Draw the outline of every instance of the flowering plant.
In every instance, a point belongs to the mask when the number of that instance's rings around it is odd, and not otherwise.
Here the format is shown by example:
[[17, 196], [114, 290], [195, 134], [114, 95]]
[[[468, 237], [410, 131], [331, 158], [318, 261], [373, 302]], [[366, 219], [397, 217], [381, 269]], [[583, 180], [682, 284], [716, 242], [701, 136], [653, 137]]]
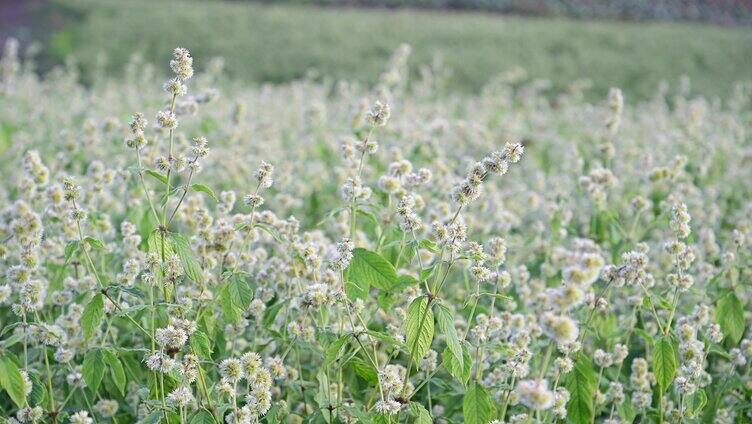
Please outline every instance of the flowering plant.
[[613, 89], [604, 105], [587, 103], [579, 83], [552, 101], [540, 81], [524, 82], [516, 72], [494, 78], [480, 95], [435, 97], [442, 73], [428, 68], [411, 86], [406, 83], [407, 45], [398, 48], [375, 87], [307, 80], [276, 87], [213, 89], [221, 80], [221, 61], [214, 60], [199, 74], [187, 49], [177, 48], [169, 65], [173, 75], [158, 92], [152, 68], [135, 60], [121, 81], [99, 74], [90, 88], [79, 85], [73, 66], [39, 79], [10, 41], [0, 64], [0, 98], [0, 145], [3, 152], [0, 227], [0, 323], [0, 417], [7, 423], [402, 423], [516, 423], [747, 422], [752, 419], [749, 322], [750, 272], [750, 84], [739, 84], [731, 98], [718, 102], [660, 91], [650, 103], [626, 106], [619, 90]]

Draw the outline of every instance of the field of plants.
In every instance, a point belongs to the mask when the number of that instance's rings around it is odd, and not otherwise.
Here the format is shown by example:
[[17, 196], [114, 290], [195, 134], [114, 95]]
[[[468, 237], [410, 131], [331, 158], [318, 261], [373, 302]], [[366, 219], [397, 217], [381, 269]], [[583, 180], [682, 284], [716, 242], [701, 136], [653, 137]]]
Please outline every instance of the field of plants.
[[179, 48], [160, 50], [158, 63], [131, 62], [115, 77], [96, 72], [85, 87], [75, 66], [61, 67], [42, 76], [11, 39], [0, 62], [0, 422], [73, 424], [430, 423], [500, 424], [505, 423], [752, 423], [752, 333], [748, 330], [752, 298], [752, 82], [729, 85], [729, 95], [711, 100], [695, 95], [688, 78], [671, 90], [660, 88], [639, 103], [616, 87], [594, 102], [586, 94], [587, 84], [573, 82], [564, 93], [551, 97], [547, 82], [513, 71], [488, 79], [476, 94], [437, 94], [448, 78], [439, 66], [409, 74], [410, 46], [399, 46], [372, 85], [324, 77], [256, 87], [226, 81], [222, 62]]
[[409, 64], [411, 74], [418, 75], [425, 69], [438, 66], [451, 76], [434, 90], [478, 93], [492, 75], [522, 68], [529, 79], [549, 80], [551, 91], [563, 92], [576, 80], [588, 80], [593, 90], [585, 92], [590, 102], [605, 97], [610, 87], [618, 87], [630, 94], [629, 101], [650, 99], [661, 82], [674, 85], [683, 74], [691, 79], [694, 93], [709, 97], [730, 97], [735, 81], [751, 78], [752, 32], [747, 28], [730, 28], [682, 23], [645, 23], [571, 20], [553, 17], [526, 18], [469, 12], [456, 13], [406, 9], [395, 10], [344, 8], [325, 8], [286, 4], [261, 4], [245, 1], [132, 0], [51, 0], [53, 18], [37, 26], [43, 28], [54, 27], [57, 21], [66, 23], [50, 35], [50, 48], [44, 62], [62, 63], [75, 57], [86, 82], [103, 69], [110, 75], [119, 75], [132, 56], [138, 55], [147, 63], [160, 63], [165, 52], [180, 44], [204, 60], [196, 65], [199, 70], [213, 57], [221, 56], [232, 79], [253, 84], [289, 82], [316, 73], [318, 81], [329, 78], [375, 83], [392, 51], [402, 42], [414, 47]]

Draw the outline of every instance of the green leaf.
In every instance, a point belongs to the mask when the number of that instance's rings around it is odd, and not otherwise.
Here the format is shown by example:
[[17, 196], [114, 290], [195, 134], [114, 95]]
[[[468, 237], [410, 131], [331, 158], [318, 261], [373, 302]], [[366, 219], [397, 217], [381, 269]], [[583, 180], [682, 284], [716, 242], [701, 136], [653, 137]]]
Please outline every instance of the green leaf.
[[365, 299], [367, 298], [370, 287], [365, 281], [351, 281], [349, 280], [345, 282], [345, 292], [348, 298], [352, 300], [361, 299]]
[[217, 203], [219, 201], [213, 190], [207, 186], [202, 184], [192, 184], [191, 187], [194, 191], [203, 193], [207, 195], [213, 200]]
[[174, 249], [179, 256], [185, 272], [188, 278], [198, 283], [203, 283], [203, 273], [201, 267], [192, 250], [189, 242], [182, 234], [174, 233], [170, 235]]
[[431, 252], [432, 253], [438, 253], [440, 250], [436, 243], [433, 241], [428, 239], [424, 239], [419, 242], [419, 247], [427, 250]]
[[416, 418], [413, 422], [413, 424], [432, 424], [433, 422], [430, 414], [423, 405], [417, 402], [410, 402], [409, 409], [412, 414], [416, 416]]
[[410, 275], [405, 274], [398, 276], [397, 281], [393, 289], [395, 291], [401, 291], [411, 286], [418, 284], [418, 280]]
[[262, 318], [262, 323], [265, 328], [269, 328], [274, 321], [279, 312], [285, 304], [285, 301], [278, 301], [278, 302], [268, 307], [264, 313], [263, 320]]
[[151, 413], [141, 420], [137, 422], [139, 423], [137, 424], [157, 424], [162, 420], [163, 414], [164, 416], [163, 411], [158, 410]]
[[654, 337], [652, 336], [644, 330], [639, 328], [638, 328], [633, 329], [633, 330], [635, 334], [642, 338], [646, 345], [652, 347], [654, 343]]
[[325, 357], [325, 365], [328, 366], [332, 364], [339, 359], [340, 354], [343, 348], [348, 342], [350, 337], [349, 335], [344, 335], [346, 336], [342, 336], [327, 346], [324, 357]]
[[436, 264], [434, 264], [426, 268], [421, 269], [419, 273], [419, 279], [421, 282], [426, 281], [431, 278], [437, 267]]
[[744, 333], [745, 328], [745, 324], [742, 305], [736, 294], [732, 291], [723, 296], [717, 301], [716, 310], [716, 321], [720, 326], [726, 338], [734, 345], [738, 345]]
[[173, 253], [173, 251], [171, 244], [165, 237], [163, 244], [163, 239], [162, 232], [158, 230], [153, 230], [150, 234], [147, 240], [147, 243], [149, 251], [156, 254], [161, 258], [163, 247], [165, 258]]
[[463, 400], [463, 413], [465, 421], [465, 424], [488, 424], [492, 416], [492, 406], [490, 397], [482, 386], [476, 383], [469, 387], [465, 393]]
[[396, 294], [392, 292], [385, 292], [383, 291], [378, 293], [376, 300], [376, 302], [380, 308], [384, 311], [388, 313], [392, 311], [395, 301], [396, 303], [397, 298]]
[[0, 385], [8, 394], [18, 408], [22, 408], [26, 402], [26, 388], [25, 383], [19, 369], [16, 364], [9, 356], [0, 359]]
[[68, 242], [65, 248], [64, 252], [65, 258], [65, 262], [68, 263], [73, 256], [78, 250], [79, 246], [79, 242], [78, 240], [75, 240]]
[[273, 239], [279, 243], [284, 243], [284, 240], [281, 235], [278, 229], [273, 226], [263, 223], [256, 223], [253, 227], [258, 228], [270, 235]]
[[456, 329], [454, 325], [454, 318], [451, 311], [445, 306], [439, 303], [436, 303], [436, 322], [440, 332], [445, 336], [448, 349], [454, 356], [457, 363], [460, 368], [464, 368], [464, 364], [462, 346], [458, 337]]
[[92, 349], [87, 352], [84, 358], [82, 369], [83, 378], [88, 388], [92, 390], [92, 392], [96, 393], [104, 376], [105, 369], [105, 365], [102, 352], [100, 349]]
[[90, 300], [90, 301], [85, 308], [81, 316], [80, 323], [85, 339], [89, 339], [99, 327], [104, 317], [104, 312], [103, 295], [99, 293]]
[[652, 361], [653, 370], [661, 395], [669, 388], [675, 377], [677, 366], [677, 356], [672, 342], [667, 335], [658, 340], [653, 350]]
[[202, 331], [198, 330], [193, 333], [190, 337], [189, 343], [192, 350], [195, 354], [201, 358], [206, 359], [210, 359], [212, 354], [212, 347], [211, 342], [208, 336]]
[[420, 362], [429, 349], [434, 335], [434, 317], [427, 298], [425, 297], [419, 297], [412, 301], [408, 308], [405, 326], [406, 336], [406, 343], [412, 357], [415, 362]]
[[208, 411], [204, 410], [200, 410], [189, 420], [188, 424], [214, 424], [215, 422], [212, 416]]
[[353, 252], [353, 257], [347, 270], [347, 281], [357, 282], [358, 287], [368, 286], [375, 287], [384, 290], [390, 290], [397, 282], [397, 275], [393, 265], [377, 253], [361, 248], [356, 248]]
[[593, 401], [596, 388], [596, 381], [595, 374], [592, 367], [592, 363], [590, 358], [581, 353], [576, 358], [573, 370], [568, 375], [566, 381], [566, 387], [570, 394], [570, 399], [566, 406], [568, 421], [577, 424], [590, 424], [593, 420], [595, 411]]
[[5, 340], [0, 341], [0, 347], [4, 348], [8, 348], [20, 342], [24, 339], [24, 335], [19, 333], [18, 333], [11, 335], [4, 339]]
[[88, 244], [93, 248], [99, 250], [104, 249], [104, 243], [100, 240], [90, 236], [84, 237], [84, 241]]
[[280, 406], [277, 404], [273, 404], [270, 408], [266, 415], [265, 414], [266, 423], [273, 423], [282, 422], [281, 418], [276, 417], [279, 413]]
[[252, 290], [246, 281], [239, 275], [233, 275], [226, 284], [220, 288], [219, 293], [220, 306], [226, 321], [237, 323], [239, 321], [247, 309], [252, 299]]
[[376, 370], [369, 364], [359, 358], [354, 358], [351, 362], [352, 366], [354, 370], [355, 374], [370, 384], [378, 384], [378, 374]]
[[241, 312], [236, 306], [229, 292], [229, 283], [221, 287], [218, 293], [220, 307], [225, 321], [235, 323], [239, 321], [241, 317]]
[[145, 173], [158, 181], [166, 186], [168, 182], [167, 177], [152, 170], [144, 170], [144, 174]]
[[372, 330], [367, 330], [366, 333], [373, 338], [380, 341], [388, 346], [394, 347], [398, 347], [404, 349], [405, 345], [403, 345], [400, 341], [386, 333]]
[[449, 373], [465, 386], [470, 377], [472, 365], [472, 359], [466, 344], [462, 344], [463, 363], [459, 363], [452, 352], [447, 349], [442, 352], [442, 364]]
[[47, 389], [35, 372], [30, 372], [28, 376], [32, 383], [32, 390], [28, 397], [28, 401], [30, 405], [35, 406], [42, 406], [47, 398]]
[[109, 369], [113, 381], [122, 395], [124, 395], [127, 381], [124, 369], [120, 361], [115, 354], [108, 350], [102, 350], [102, 358], [104, 363]]
[[705, 407], [708, 403], [708, 398], [705, 390], [701, 389], [695, 393], [693, 398], [690, 403], [692, 405], [691, 407], [692, 415], [696, 415], [700, 413]]
[[324, 368], [320, 368], [316, 377], [319, 384], [318, 390], [315, 396], [315, 400], [320, 408], [326, 408], [329, 404], [329, 391], [330, 389], [328, 379]]
[[253, 294], [249, 285], [241, 276], [237, 275], [232, 277], [228, 283], [228, 291], [236, 306], [243, 312], [248, 308], [252, 300]]
[[624, 422], [629, 423], [633, 423], [637, 413], [632, 404], [630, 397], [626, 397], [623, 402], [619, 405], [617, 407], [618, 414]]

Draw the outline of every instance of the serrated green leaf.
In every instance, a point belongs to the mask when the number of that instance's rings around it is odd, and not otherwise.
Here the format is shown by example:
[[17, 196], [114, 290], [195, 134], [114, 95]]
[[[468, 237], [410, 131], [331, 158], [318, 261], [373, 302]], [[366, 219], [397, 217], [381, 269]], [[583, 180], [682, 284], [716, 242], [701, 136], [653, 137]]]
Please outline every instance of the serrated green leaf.
[[202, 283], [204, 278], [202, 269], [192, 250], [189, 242], [183, 235], [176, 233], [170, 234], [170, 237], [174, 250], [180, 258], [184, 270], [187, 277], [198, 283]]
[[148, 415], [143, 419], [139, 421], [138, 420], [138, 424], [155, 424], [159, 423], [162, 419], [164, 414], [163, 413], [163, 412], [158, 410], [158, 411], [153, 412]]
[[189, 343], [192, 350], [195, 354], [201, 358], [206, 359], [210, 359], [212, 354], [212, 349], [211, 342], [209, 338], [203, 331], [197, 330], [190, 336]]
[[84, 238], [84, 241], [93, 248], [99, 250], [104, 249], [104, 243], [100, 240], [96, 238], [89, 236], [88, 236]]
[[102, 358], [104, 363], [109, 369], [112, 380], [115, 384], [120, 392], [121, 395], [125, 395], [125, 390], [127, 381], [124, 369], [119, 359], [115, 354], [108, 350], [102, 350]]
[[439, 329], [439, 332], [445, 336], [448, 349], [454, 356], [460, 368], [464, 368], [464, 363], [462, 347], [454, 324], [454, 318], [451, 311], [445, 306], [439, 303], [436, 303], [436, 310], [435, 314], [436, 318], [436, 322]]
[[96, 393], [104, 376], [105, 370], [105, 365], [102, 352], [100, 349], [92, 349], [87, 352], [84, 358], [82, 369], [83, 378], [87, 386], [91, 391]]
[[661, 394], [665, 392], [669, 388], [673, 381], [676, 374], [677, 364], [677, 356], [672, 342], [667, 335], [658, 340], [653, 350], [652, 361], [653, 372]]
[[596, 381], [595, 374], [592, 367], [592, 360], [580, 352], [575, 359], [574, 369], [567, 376], [566, 383], [566, 387], [570, 394], [570, 398], [566, 406], [567, 412], [567, 418], [569, 422], [577, 424], [590, 424], [593, 420], [595, 411], [593, 401], [596, 388]]
[[81, 316], [80, 322], [84, 337], [88, 339], [94, 334], [99, 327], [104, 317], [104, 310], [103, 295], [99, 292], [91, 299], [85, 308]]
[[492, 406], [490, 397], [484, 388], [480, 385], [476, 383], [468, 387], [463, 398], [463, 405], [462, 409], [465, 421], [465, 424], [488, 424], [492, 416]]
[[463, 362], [460, 364], [456, 359], [453, 353], [447, 349], [442, 352], [442, 364], [447, 371], [462, 384], [465, 385], [469, 381], [472, 365], [472, 359], [466, 344], [462, 344], [462, 348]]
[[410, 402], [409, 407], [410, 412], [416, 417], [412, 424], [432, 424], [433, 422], [430, 414], [423, 405], [417, 402]]
[[378, 375], [377, 371], [373, 367], [373, 366], [358, 358], [355, 358], [350, 362], [355, 374], [367, 382], [371, 384], [378, 384]]
[[397, 275], [393, 265], [377, 253], [361, 248], [356, 248], [353, 252], [353, 257], [347, 269], [347, 280], [356, 283], [359, 288], [364, 286], [375, 287], [384, 290], [390, 290], [397, 282]]
[[218, 293], [220, 309], [224, 318], [227, 322], [235, 323], [239, 321], [241, 317], [241, 311], [238, 309], [229, 292], [229, 284], [225, 284], [220, 288]]
[[10, 357], [5, 357], [0, 360], [0, 385], [8, 394], [18, 408], [22, 408], [26, 402], [26, 387], [23, 378], [17, 365]]
[[239, 275], [234, 275], [219, 289], [219, 294], [220, 306], [226, 321], [233, 322], [238, 322], [241, 318], [249, 306], [253, 296], [251, 288], [245, 280]]
[[434, 335], [434, 316], [426, 297], [420, 297], [413, 300], [408, 308], [405, 325], [406, 341], [407, 347], [413, 359], [416, 363], [421, 361], [429, 349]]
[[339, 338], [327, 346], [324, 356], [325, 360], [325, 364], [328, 366], [334, 363], [339, 357], [344, 347], [350, 339], [350, 335], [346, 335]]
[[228, 291], [235, 304], [241, 311], [245, 311], [249, 306], [253, 297], [252, 291], [249, 285], [239, 274], [230, 278], [228, 285]]
[[188, 423], [191, 424], [214, 424], [215, 420], [209, 412], [205, 410], [200, 410], [195, 414], [191, 417]]
[[46, 388], [36, 373], [32, 372], [28, 374], [28, 376], [32, 383], [32, 390], [28, 397], [28, 401], [30, 405], [35, 406], [42, 406], [47, 398], [47, 390]]
[[716, 307], [716, 321], [721, 327], [723, 333], [728, 341], [734, 345], [738, 345], [743, 336], [745, 329], [744, 312], [741, 302], [733, 291], [732, 291], [718, 299]]
[[162, 232], [158, 230], [153, 230], [149, 235], [147, 242], [148, 248], [150, 253], [154, 253], [161, 257], [163, 248], [165, 257], [169, 256], [173, 253], [173, 249], [171, 244], [167, 238], [162, 236]]

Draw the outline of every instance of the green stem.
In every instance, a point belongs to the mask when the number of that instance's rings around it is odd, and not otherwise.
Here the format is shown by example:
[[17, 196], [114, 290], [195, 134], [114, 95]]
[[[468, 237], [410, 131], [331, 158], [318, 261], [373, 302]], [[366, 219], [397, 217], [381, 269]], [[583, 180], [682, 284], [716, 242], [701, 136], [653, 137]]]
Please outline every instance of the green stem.
[[512, 376], [510, 387], [506, 392], [504, 401], [502, 405], [501, 411], [499, 417], [503, 423], [504, 419], [505, 420], [506, 413], [509, 403], [512, 390], [513, 390], [516, 378], [515, 376]]
[[545, 376], [548, 367], [553, 351], [554, 343], [553, 341], [549, 341], [539, 374], [538, 378], [541, 379]]
[[581, 332], [579, 342], [583, 343], [584, 340], [592, 320], [594, 318], [595, 312], [597, 309], [598, 301], [606, 295], [606, 293], [611, 286], [612, 281], [610, 279], [607, 284], [601, 291], [594, 301], [593, 307], [583, 328]]
[[[167, 160], [169, 165], [167, 172], [166, 177], [166, 184], [165, 201], [163, 206], [162, 217], [162, 225], [166, 227], [167, 225], [166, 215], [167, 205], [171, 189], [172, 156], [174, 135], [174, 129], [170, 127], [169, 132], [168, 156]], [[175, 101], [178, 94], [173, 94], [171, 101], [170, 108], [170, 112], [174, 114], [175, 105]]]
[[136, 149], [138, 165], [138, 173], [140, 181], [151, 210], [154, 216], [156, 224], [160, 222], [160, 219], [152, 200], [148, 189], [145, 182], [143, 175], [143, 168], [142, 161], [140, 153], [140, 150]]

